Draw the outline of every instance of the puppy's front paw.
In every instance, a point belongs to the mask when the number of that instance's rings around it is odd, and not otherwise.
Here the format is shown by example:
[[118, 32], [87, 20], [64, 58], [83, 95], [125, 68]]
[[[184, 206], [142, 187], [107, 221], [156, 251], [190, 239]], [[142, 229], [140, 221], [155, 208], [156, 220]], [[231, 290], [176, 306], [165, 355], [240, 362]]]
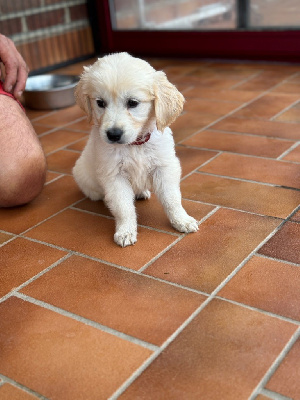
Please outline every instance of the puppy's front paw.
[[124, 247], [135, 244], [137, 240], [137, 233], [136, 231], [132, 231], [126, 230], [128, 231], [122, 230], [118, 230], [114, 235], [114, 239], [115, 243], [122, 247]]
[[186, 217], [179, 218], [171, 221], [173, 227], [180, 232], [187, 233], [194, 232], [198, 231], [198, 224], [196, 220], [188, 215], [184, 216]]

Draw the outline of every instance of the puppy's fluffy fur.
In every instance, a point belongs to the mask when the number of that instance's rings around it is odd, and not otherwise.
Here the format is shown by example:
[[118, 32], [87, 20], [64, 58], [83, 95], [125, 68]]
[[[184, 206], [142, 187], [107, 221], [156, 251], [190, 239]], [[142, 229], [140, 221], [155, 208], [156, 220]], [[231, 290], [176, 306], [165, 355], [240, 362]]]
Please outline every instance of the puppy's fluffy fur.
[[[93, 125], [88, 142], [73, 170], [75, 180], [85, 195], [93, 200], [104, 200], [115, 218], [116, 223], [115, 242], [122, 247], [136, 243], [137, 237], [137, 221], [134, 203], [135, 198], [149, 199], [151, 186], [161, 202], [173, 227], [181, 232], [195, 232], [198, 228], [197, 221], [186, 213], [181, 204], [180, 181], [181, 170], [179, 161], [175, 154], [173, 137], [169, 126], [182, 111], [184, 99], [176, 87], [169, 82], [163, 72], [154, 70], [147, 62], [124, 53], [117, 53], [100, 58], [91, 66], [85, 68], [75, 92], [77, 103], [87, 114]], [[140, 145], [136, 145], [135, 141], [142, 141], [151, 133], [150, 140]]]

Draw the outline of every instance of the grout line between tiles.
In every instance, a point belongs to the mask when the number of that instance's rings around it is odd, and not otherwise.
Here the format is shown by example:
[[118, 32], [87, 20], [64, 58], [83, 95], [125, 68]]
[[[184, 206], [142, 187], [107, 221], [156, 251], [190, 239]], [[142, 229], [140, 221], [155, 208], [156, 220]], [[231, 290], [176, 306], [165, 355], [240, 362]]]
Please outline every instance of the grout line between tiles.
[[[259, 156], [251, 154], [247, 154], [231, 152], [224, 150], [216, 150], [212, 149], [212, 151], [218, 151], [221, 153], [228, 153], [245, 158], [257, 159], [257, 158], [266, 160], [267, 161], [276, 161], [277, 159], [272, 158], [264, 156]], [[283, 160], [278, 160], [281, 161], [281, 164], [289, 164], [290, 162], [291, 161]], [[298, 142], [294, 143], [295, 144], [299, 144], [299, 140]], [[190, 146], [191, 148], [195, 148], [196, 147]], [[188, 146], [183, 145], [186, 147]], [[182, 144], [181, 146], [183, 146]]]
[[225, 175], [216, 174], [204, 171], [198, 171], [198, 170], [194, 172], [202, 175], [206, 175], [215, 177], [224, 178], [232, 180], [239, 181], [247, 183], [252, 183], [270, 187], [279, 188], [296, 191], [300, 191], [300, 188], [297, 188], [288, 186], [284, 186], [279, 184], [275, 184], [266, 182], [257, 181], [249, 179], [242, 178]]
[[[184, 235], [183, 234], [179, 232], [174, 232], [160, 229], [150, 226], [137, 223], [138, 227], [140, 227], [151, 230], [161, 233], [168, 234], [177, 237], [181, 237]], [[112, 216], [99, 213], [88, 210], [77, 208], [74, 206], [70, 206], [69, 208], [74, 210], [77, 211], [82, 212], [95, 216], [97, 216], [112, 220], [114, 220], [116, 219]]]
[[22, 300], [41, 307], [59, 314], [99, 330], [135, 344], [155, 352], [159, 347], [153, 344], [146, 342], [142, 340], [109, 327], [94, 321], [73, 313], [40, 300], [34, 298], [19, 292], [15, 292], [13, 296]]
[[292, 108], [298, 103], [299, 103], [300, 100], [298, 98], [297, 100], [293, 102], [293, 103], [286, 107], [282, 110], [276, 114], [272, 117], [271, 116], [270, 121], [275, 121], [276, 119], [277, 118], [285, 112], [286, 112]]
[[198, 315], [212, 300], [216, 298], [217, 293], [233, 278], [246, 263], [255, 253], [259, 249], [267, 242], [275, 230], [274, 230], [233, 270], [218, 286], [209, 296], [183, 323], [163, 344], [160, 348], [133, 373], [114, 393], [108, 400], [116, 400], [145, 370], [177, 337]]
[[24, 233], [25, 234], [32, 229], [36, 228], [37, 227], [50, 219], [54, 217], [67, 210], [71, 207], [75, 205], [84, 199], [80, 199], [63, 208], [62, 208], [58, 211], [52, 214], [48, 217], [39, 222], [35, 225], [34, 225], [23, 231], [17, 236], [19, 236], [23, 237]]
[[[29, 394], [34, 396], [41, 400], [51, 400], [40, 394], [37, 392], [36, 392], [29, 388], [2, 374], [0, 372], [0, 379], [3, 379], [3, 383], [1, 382], [0, 381], [0, 386], [1, 388], [1, 384], [8, 383], [28, 393]], [[1, 390], [0, 393], [1, 395]], [[11, 400], [13, 400], [12, 398]]]
[[252, 393], [248, 400], [254, 400], [258, 394], [263, 388], [277, 369], [281, 363], [293, 346], [300, 336], [300, 327], [298, 327], [298, 328], [291, 337], [290, 339], [284, 347], [271, 366], [259, 383]]
[[237, 301], [225, 297], [217, 296], [216, 294], [215, 298], [232, 304], [237, 305], [250, 310], [253, 311], [260, 312], [260, 313], [270, 317], [279, 319], [293, 324], [300, 327], [300, 321], [295, 320], [291, 318], [283, 316], [283, 315], [273, 313], [269, 311], [255, 307], [249, 305], [245, 303], [241, 303]]
[[283, 156], [284, 157], [289, 154], [292, 150], [296, 149], [300, 143], [299, 141], [295, 143], [290, 147], [290, 148], [285, 151], [278, 157], [277, 158], [276, 160], [292, 162], [292, 161], [287, 160], [283, 160]]
[[[51, 181], [45, 182], [44, 186], [50, 185], [49, 184], [54, 182], [60, 179], [65, 175], [57, 172], [55, 173], [62, 174], [52, 179]], [[49, 172], [51, 172], [50, 170]]]
[[30, 121], [31, 123], [36, 122], [42, 119], [42, 118], [50, 116], [56, 113], [58, 111], [56, 110], [52, 110], [54, 111], [50, 111], [45, 113], [44, 114], [34, 118], [30, 119]]
[[261, 69], [249, 76], [243, 80], [238, 82], [229, 88], [229, 90], [235, 90], [240, 86], [246, 83], [262, 74], [264, 71], [265, 70]]
[[15, 295], [15, 293], [27, 286], [27, 285], [31, 283], [51, 270], [61, 263], [69, 258], [70, 258], [71, 254], [69, 253], [62, 257], [57, 261], [46, 268], [20, 285], [12, 290], [4, 296], [0, 298], [0, 303]]
[[[207, 125], [196, 131], [192, 134], [177, 142], [177, 144], [181, 144], [184, 141], [190, 138], [191, 138], [201, 132], [208, 129], [212, 126], [218, 123], [232, 115], [256, 101], [270, 92], [270, 88], [269, 90], [263, 92], [249, 101], [242, 104], [238, 107], [230, 112], [220, 117]], [[275, 85], [272, 89], [277, 86], [280, 84], [276, 85]]]
[[[221, 154], [226, 154], [239, 156], [246, 157], [250, 157], [262, 159], [272, 161], [281, 161], [282, 163], [291, 164], [300, 164], [298, 163], [300, 162], [281, 159], [281, 158], [290, 152], [299, 145], [299, 142], [291, 141], [291, 143], [294, 142], [288, 150], [284, 151], [281, 155], [272, 157], [268, 157], [260, 155], [245, 153], [226, 150], [217, 149], [213, 149], [204, 147], [193, 146], [184, 144], [179, 144], [178, 146], [188, 149], [192, 149], [196, 150], [207, 151], [218, 152], [219, 154], [214, 156], [214, 159], [215, 158]], [[197, 169], [201, 168], [212, 161], [213, 161], [213, 157], [197, 167], [199, 168]]]
[[[141, 268], [140, 267], [139, 272], [143, 272], [145, 270], [159, 258], [164, 254], [170, 249], [174, 246], [181, 240], [188, 235], [186, 234], [182, 236], [177, 240], [167, 247], [161, 252], [158, 254], [151, 260]], [[221, 207], [217, 207], [211, 211], [204, 217], [198, 222], [198, 226], [199, 226], [217, 211]]]
[[[249, 132], [239, 132], [227, 130], [218, 129], [214, 128], [210, 128], [209, 131], [211, 131], [215, 133], [221, 133], [234, 135], [241, 136], [250, 136], [254, 138], [274, 139], [280, 141], [297, 142], [298, 140], [299, 139], [274, 136], [259, 134], [257, 134]], [[244, 118], [239, 117], [236, 118], [242, 121], [243, 121]], [[278, 122], [278, 124], [285, 124], [282, 122]], [[181, 145], [187, 146], [183, 143]], [[209, 149], [212, 150], [213, 152], [213, 149]]]
[[[23, 238], [32, 242], [38, 243], [55, 249], [67, 252], [69, 254], [61, 258], [66, 258], [66, 259], [72, 256], [77, 256], [104, 264], [121, 270], [127, 272], [133, 273], [137, 275], [164, 283], [181, 289], [189, 291], [206, 296], [208, 295], [207, 293], [185, 286], [178, 284], [174, 282], [166, 281], [157, 277], [140, 273], [139, 270], [135, 270], [124, 266], [112, 263], [106, 260], [95, 257], [82, 253], [65, 248], [46, 242], [36, 239], [20, 235], [16, 235], [14, 239], [18, 237]], [[13, 295], [12, 291], [8, 292], [10, 293], [0, 298], [0, 303]], [[50, 270], [58, 265], [65, 260], [61, 259], [53, 265], [47, 268]], [[41, 273], [40, 273], [31, 278], [32, 281], [38, 278]], [[30, 283], [29, 281], [27, 281], [21, 285], [22, 287]], [[14, 290], [17, 290], [21, 287], [18, 287]], [[183, 239], [181, 237], [177, 239]], [[173, 245], [174, 245], [179, 241], [177, 241]], [[168, 247], [172, 247], [172, 244], [170, 246]]]
[[285, 262], [283, 263], [288, 264], [295, 267], [300, 267], [300, 264], [294, 263], [290, 261], [286, 260], [284, 260], [276, 258], [262, 254], [258, 253], [260, 254], [256, 254], [257, 257], [265, 258], [271, 260], [279, 262]]
[[294, 400], [289, 397], [284, 396], [280, 394], [267, 389], [262, 389], [259, 394], [260, 394], [264, 395], [273, 400]]

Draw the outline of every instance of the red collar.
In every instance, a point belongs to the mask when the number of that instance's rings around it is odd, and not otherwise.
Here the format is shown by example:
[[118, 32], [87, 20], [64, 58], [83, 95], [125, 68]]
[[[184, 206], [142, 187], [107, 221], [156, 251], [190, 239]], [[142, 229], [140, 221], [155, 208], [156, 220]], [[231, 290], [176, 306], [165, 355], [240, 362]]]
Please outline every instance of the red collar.
[[137, 138], [137, 140], [129, 144], [132, 145], [141, 145], [145, 143], [150, 139], [151, 135], [150, 131], [149, 133], [146, 133], [148, 134], [144, 137]]

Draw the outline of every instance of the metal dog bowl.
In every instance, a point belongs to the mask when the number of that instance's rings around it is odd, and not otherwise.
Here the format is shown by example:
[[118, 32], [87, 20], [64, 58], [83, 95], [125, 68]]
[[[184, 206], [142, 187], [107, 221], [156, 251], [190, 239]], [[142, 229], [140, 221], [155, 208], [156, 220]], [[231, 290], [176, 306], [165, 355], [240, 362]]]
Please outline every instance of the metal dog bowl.
[[29, 77], [27, 80], [25, 89], [23, 96], [25, 106], [30, 108], [43, 110], [50, 109], [57, 109], [67, 107], [75, 104], [74, 89], [79, 80], [79, 76], [69, 75], [40, 75]]

